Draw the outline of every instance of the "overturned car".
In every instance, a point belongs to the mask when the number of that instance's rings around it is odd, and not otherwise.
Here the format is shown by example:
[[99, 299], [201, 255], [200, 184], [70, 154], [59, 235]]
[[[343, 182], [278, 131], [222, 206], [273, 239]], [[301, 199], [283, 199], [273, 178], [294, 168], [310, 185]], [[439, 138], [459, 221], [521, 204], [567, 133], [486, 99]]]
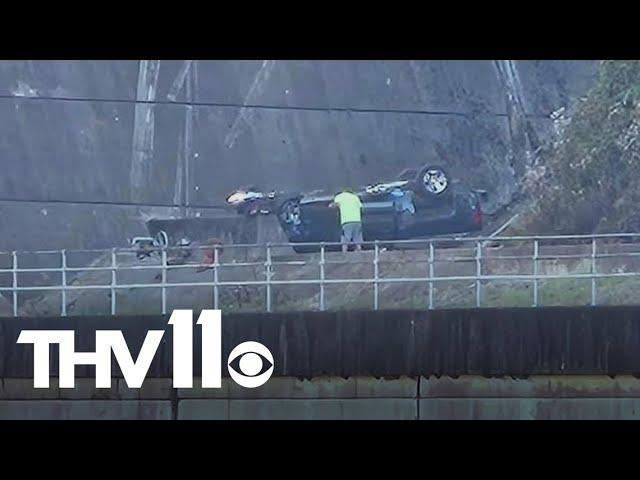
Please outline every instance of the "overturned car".
[[[482, 212], [480, 198], [487, 192], [455, 187], [444, 167], [437, 165], [427, 165], [418, 170], [409, 169], [402, 172], [395, 181], [377, 183], [363, 187], [354, 191], [360, 198], [363, 204], [362, 219], [363, 237], [365, 242], [378, 240], [388, 242], [396, 240], [415, 239], [454, 234], [465, 234], [482, 229]], [[226, 199], [227, 204], [235, 208], [238, 213], [249, 216], [275, 214], [290, 242], [294, 244], [294, 250], [299, 253], [319, 251], [319, 245], [305, 245], [305, 243], [339, 242], [341, 235], [338, 210], [330, 207], [336, 192], [317, 191], [308, 193], [263, 191], [250, 187], [233, 191]]]

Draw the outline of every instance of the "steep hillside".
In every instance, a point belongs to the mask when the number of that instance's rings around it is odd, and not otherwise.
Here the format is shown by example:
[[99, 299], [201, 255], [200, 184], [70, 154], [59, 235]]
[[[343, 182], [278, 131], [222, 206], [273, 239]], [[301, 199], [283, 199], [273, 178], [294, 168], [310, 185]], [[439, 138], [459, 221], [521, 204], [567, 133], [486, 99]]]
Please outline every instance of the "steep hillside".
[[522, 202], [525, 207], [521, 220], [511, 232], [547, 233], [640, 232], [640, 61], [604, 61], [599, 64], [597, 84], [585, 96], [575, 101], [567, 111], [559, 112], [556, 120], [557, 130], [555, 140], [540, 151], [534, 167], [528, 172], [525, 190], [528, 195]]
[[251, 182], [266, 188], [312, 188], [373, 181], [430, 160], [444, 161], [461, 180], [492, 192], [486, 209], [496, 211], [512, 201], [533, 152], [549, 134], [553, 125], [548, 115], [584, 93], [593, 82], [595, 62], [572, 61], [182, 61], [150, 60], [142, 61], [0, 61], [0, 152], [3, 168], [0, 185], [0, 249], [107, 248], [124, 244], [127, 238], [145, 232], [144, 221], [151, 217], [185, 215], [212, 216], [228, 189]]

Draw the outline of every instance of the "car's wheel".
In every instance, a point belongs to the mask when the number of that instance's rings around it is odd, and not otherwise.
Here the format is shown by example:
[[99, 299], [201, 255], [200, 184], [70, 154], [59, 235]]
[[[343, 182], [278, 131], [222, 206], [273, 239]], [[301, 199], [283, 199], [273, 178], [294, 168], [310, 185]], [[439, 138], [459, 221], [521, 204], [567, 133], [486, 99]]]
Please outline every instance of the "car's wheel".
[[279, 216], [282, 222], [292, 225], [299, 225], [301, 221], [300, 216], [300, 206], [297, 200], [292, 199], [284, 202], [281, 206], [279, 210]]
[[160, 230], [157, 234], [155, 238], [155, 240], [158, 246], [162, 248], [167, 248], [169, 244], [169, 239], [167, 234], [164, 230]]
[[434, 200], [442, 198], [446, 196], [450, 190], [450, 178], [445, 168], [437, 165], [428, 165], [420, 169], [414, 181], [416, 184], [416, 192], [425, 199]]

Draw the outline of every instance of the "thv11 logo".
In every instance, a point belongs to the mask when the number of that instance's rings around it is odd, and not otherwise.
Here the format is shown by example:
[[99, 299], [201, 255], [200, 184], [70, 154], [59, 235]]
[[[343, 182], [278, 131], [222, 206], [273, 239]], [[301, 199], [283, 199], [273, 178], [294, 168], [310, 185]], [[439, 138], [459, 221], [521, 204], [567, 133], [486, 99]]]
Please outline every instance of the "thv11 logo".
[[[140, 388], [144, 380], [164, 334], [164, 330], [152, 330], [148, 331], [138, 357], [134, 362], [121, 330], [96, 330], [96, 352], [75, 352], [75, 332], [71, 330], [22, 330], [17, 340], [17, 344], [34, 344], [34, 388], [48, 388], [50, 376], [50, 344], [59, 344], [59, 388], [75, 388], [75, 365], [96, 365], [96, 388], [111, 388], [111, 351], [117, 361], [129, 388]], [[230, 376], [238, 384], [247, 388], [259, 387], [268, 381], [274, 371], [274, 360], [270, 351], [261, 343], [250, 341], [237, 345], [230, 353], [227, 363]], [[193, 310], [174, 310], [168, 323], [173, 327], [173, 388], [193, 388]], [[197, 323], [202, 328], [202, 388], [221, 388], [221, 310], [202, 310]]]

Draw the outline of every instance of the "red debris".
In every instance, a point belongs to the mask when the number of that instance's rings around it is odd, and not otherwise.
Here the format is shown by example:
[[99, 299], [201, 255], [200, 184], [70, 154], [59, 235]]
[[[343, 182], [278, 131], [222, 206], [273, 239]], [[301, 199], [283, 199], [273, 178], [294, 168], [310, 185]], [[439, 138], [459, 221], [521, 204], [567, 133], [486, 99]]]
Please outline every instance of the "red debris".
[[[208, 265], [208, 266], [203, 265], [197, 268], [196, 272], [202, 272], [212, 268], [213, 264], [215, 260], [215, 252], [216, 248], [207, 248], [203, 250], [203, 257], [200, 263]], [[220, 256], [223, 250], [221, 247], [223, 243], [220, 239], [216, 238], [211, 238], [202, 243], [204, 245], [213, 247], [217, 247], [218, 257]]]

